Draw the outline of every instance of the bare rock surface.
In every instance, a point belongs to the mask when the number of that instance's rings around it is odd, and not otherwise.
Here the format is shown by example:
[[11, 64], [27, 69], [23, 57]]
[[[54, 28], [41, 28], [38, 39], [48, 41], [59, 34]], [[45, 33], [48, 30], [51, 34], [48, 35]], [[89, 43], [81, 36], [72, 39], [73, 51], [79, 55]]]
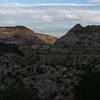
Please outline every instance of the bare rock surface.
[[[24, 38], [23, 35], [16, 38], [12, 37], [10, 37], [10, 39], [8, 34], [6, 35], [6, 39], [4, 39], [4, 35], [0, 37], [0, 41], [4, 42], [3, 46], [4, 45], [7, 45], [6, 50], [9, 44], [9, 48], [11, 49], [11, 53], [5, 53], [5, 52], [0, 54], [0, 89], [4, 89], [8, 87], [6, 86], [13, 81], [19, 79], [23, 80], [24, 84], [31, 86], [31, 83], [36, 88], [39, 90], [39, 95], [42, 99], [43, 100], [74, 100], [74, 88], [79, 82], [82, 76], [83, 76], [87, 73], [94, 72], [99, 72], [100, 70], [100, 62], [99, 64], [100, 58], [100, 26], [89, 26], [83, 27], [79, 24], [78, 24], [69, 31], [69, 32], [59, 39], [57, 40], [55, 44], [51, 45], [49, 45], [38, 38], [34, 37], [35, 39], [25, 36]], [[21, 50], [22, 53], [23, 51], [24, 56], [20, 55], [14, 51], [13, 50], [14, 47], [11, 44], [14, 42], [17, 47], [16, 50]], [[20, 40], [25, 42], [21, 43], [19, 43]], [[7, 44], [4, 43], [9, 43]]]
[[33, 37], [41, 39], [40, 40], [50, 44], [52, 44], [56, 42], [57, 38], [50, 35], [43, 34], [39, 33], [36, 33], [32, 30], [24, 26], [14, 26], [12, 27], [0, 27], [0, 35], [3, 34], [2, 37], [3, 39], [3, 35], [5, 35], [9, 37], [12, 35], [16, 35], [14, 36], [19, 35], [20, 35], [24, 37], [25, 36], [30, 37], [28, 38]]

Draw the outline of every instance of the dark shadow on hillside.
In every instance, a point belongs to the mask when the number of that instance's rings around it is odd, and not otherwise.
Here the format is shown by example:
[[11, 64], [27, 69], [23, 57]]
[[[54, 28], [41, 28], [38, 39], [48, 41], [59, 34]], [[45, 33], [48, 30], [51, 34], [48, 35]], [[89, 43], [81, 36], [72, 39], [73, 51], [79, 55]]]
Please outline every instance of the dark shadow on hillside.
[[93, 73], [89, 73], [85, 75], [84, 76], [80, 81], [78, 85], [76, 87], [75, 85], [74, 91], [75, 99], [73, 100], [100, 100], [100, 72], [95, 72]]
[[19, 55], [24, 56], [22, 52], [17, 46], [16, 44], [12, 44], [0, 42], [0, 52], [1, 54], [8, 53], [14, 53]]
[[0, 100], [40, 100], [40, 98], [38, 96], [38, 90], [35, 88], [31, 86], [32, 87], [26, 87], [23, 83], [22, 81], [17, 81], [9, 85], [7, 90], [5, 91], [0, 91]]

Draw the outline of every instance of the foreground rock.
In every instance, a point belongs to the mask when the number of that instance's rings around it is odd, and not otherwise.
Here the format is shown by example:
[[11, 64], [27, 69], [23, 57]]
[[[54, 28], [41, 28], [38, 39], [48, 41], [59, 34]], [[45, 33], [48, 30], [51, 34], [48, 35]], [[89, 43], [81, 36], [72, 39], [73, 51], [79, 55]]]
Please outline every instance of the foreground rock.
[[[100, 47], [99, 49], [100, 43], [100, 38], [99, 40], [100, 34], [100, 26], [91, 26], [83, 27], [79, 24], [78, 24], [73, 28], [69, 31], [69, 32], [59, 39], [58, 39], [54, 45], [46, 45], [48, 44], [43, 42], [42, 46], [37, 43], [34, 45], [22, 45], [18, 46], [20, 50], [24, 53], [25, 57], [19, 55], [14, 53], [7, 55], [8, 54], [3, 54], [3, 58], [1, 55], [0, 59], [3, 59], [9, 62], [5, 63], [0, 63], [0, 79], [1, 89], [7, 88], [7, 84], [11, 83], [12, 81], [19, 80], [17, 79], [23, 80], [24, 84], [30, 86], [32, 85], [39, 90], [39, 96], [44, 100], [74, 100], [74, 87], [78, 84], [81, 79], [81, 77], [85, 75], [87, 73], [100, 71], [100, 62], [99, 64], [100, 58]], [[13, 58], [13, 60], [8, 61], [9, 57]], [[5, 42], [7, 40], [1, 40]]]
[[[74, 100], [74, 95], [73, 90], [74, 92], [74, 86], [77, 85], [81, 78], [83, 76], [87, 73], [100, 71], [100, 62], [99, 64], [100, 58], [100, 47], [99, 49], [100, 43], [100, 26], [89, 26], [83, 27], [79, 24], [77, 24], [65, 35], [56, 41], [56, 43], [51, 47], [53, 48], [49, 49], [43, 58], [44, 59], [40, 62], [44, 65], [45, 65], [45, 68], [48, 67], [48, 74], [49, 72], [51, 73], [47, 76], [51, 79], [48, 79], [49, 83], [51, 82], [50, 86], [49, 87], [53, 85], [54, 86], [51, 95], [52, 93], [55, 94], [56, 92], [56, 95], [54, 95], [54, 99], [57, 100], [61, 99], [62, 100]], [[44, 83], [45, 85], [46, 87], [46, 83]], [[52, 80], [53, 79], [55, 80]]]

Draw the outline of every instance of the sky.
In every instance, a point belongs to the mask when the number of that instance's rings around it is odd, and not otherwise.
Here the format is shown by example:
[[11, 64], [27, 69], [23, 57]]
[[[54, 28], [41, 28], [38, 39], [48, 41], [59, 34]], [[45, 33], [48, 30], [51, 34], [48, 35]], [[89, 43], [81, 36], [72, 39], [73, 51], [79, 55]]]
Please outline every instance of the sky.
[[53, 35], [53, 36], [60, 37], [67, 33], [67, 31], [73, 27], [74, 25], [79, 23], [84, 26], [89, 25], [96, 24], [96, 25], [100, 24], [100, 0], [0, 0], [0, 26], [12, 26], [23, 25], [35, 31], [36, 32]]

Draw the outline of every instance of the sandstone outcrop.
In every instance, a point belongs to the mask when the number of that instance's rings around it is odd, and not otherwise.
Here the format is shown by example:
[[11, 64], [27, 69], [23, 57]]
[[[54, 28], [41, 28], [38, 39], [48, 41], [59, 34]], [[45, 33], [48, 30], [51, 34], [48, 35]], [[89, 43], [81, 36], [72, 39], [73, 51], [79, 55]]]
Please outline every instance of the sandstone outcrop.
[[52, 44], [56, 42], [57, 38], [52, 36], [38, 33], [36, 33], [32, 30], [24, 26], [17, 26], [13, 27], [0, 27], [0, 36], [1, 34], [6, 35], [4, 34], [9, 35], [19, 35], [28, 36], [29, 38], [29, 36], [33, 37], [37, 37], [41, 40], [47, 43], [48, 43]]

